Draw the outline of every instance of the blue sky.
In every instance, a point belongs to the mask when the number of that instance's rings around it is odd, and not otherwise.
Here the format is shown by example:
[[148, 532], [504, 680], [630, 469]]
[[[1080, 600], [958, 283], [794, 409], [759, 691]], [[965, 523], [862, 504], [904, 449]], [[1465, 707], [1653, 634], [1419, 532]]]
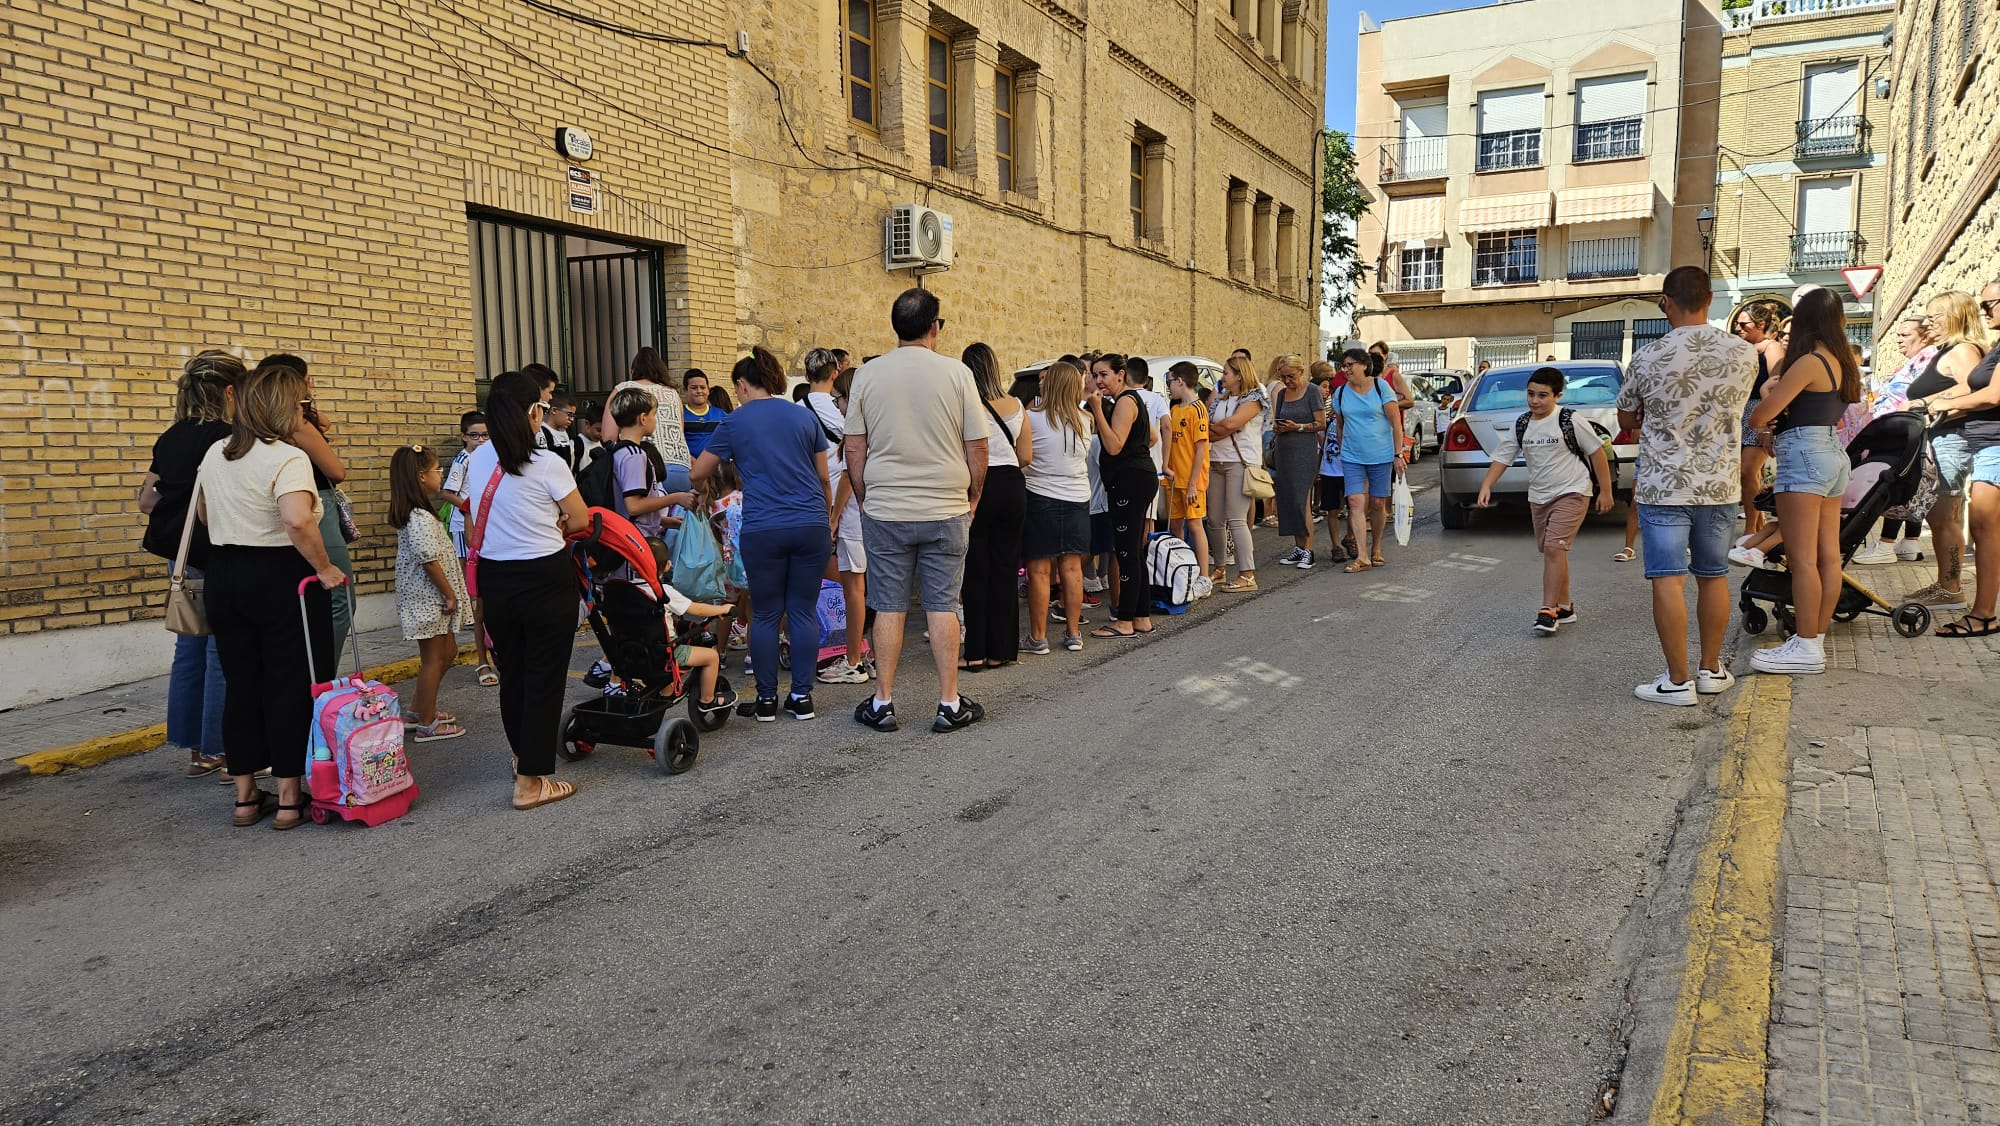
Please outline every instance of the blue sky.
[[1328, 60], [1326, 121], [1329, 126], [1353, 134], [1355, 83], [1352, 67], [1359, 16], [1364, 11], [1377, 21], [1471, 6], [1480, 0], [1329, 0], [1327, 20], [1327, 52]]

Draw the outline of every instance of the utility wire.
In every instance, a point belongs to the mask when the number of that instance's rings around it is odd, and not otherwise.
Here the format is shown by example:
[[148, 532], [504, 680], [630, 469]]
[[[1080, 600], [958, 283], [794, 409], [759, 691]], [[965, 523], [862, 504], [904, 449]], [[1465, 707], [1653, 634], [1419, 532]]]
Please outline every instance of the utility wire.
[[1742, 153], [1719, 144], [1718, 149], [1742, 160], [1754, 160], [1767, 159], [1795, 149], [1800, 141], [1809, 139], [1812, 133], [1817, 133], [1825, 122], [1838, 118], [1851, 106], [1874, 75], [1888, 61], [1889, 60], [1884, 56], [1876, 61], [1857, 83], [1854, 91], [1833, 112], [1819, 119], [1805, 138], [1799, 138], [1792, 143], [1766, 153], [1750, 154]]

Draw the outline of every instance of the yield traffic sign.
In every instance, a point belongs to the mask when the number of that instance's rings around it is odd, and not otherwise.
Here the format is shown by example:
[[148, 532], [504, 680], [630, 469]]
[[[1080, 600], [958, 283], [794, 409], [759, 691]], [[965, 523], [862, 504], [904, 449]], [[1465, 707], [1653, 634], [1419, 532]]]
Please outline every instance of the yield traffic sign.
[[1883, 266], [1876, 265], [1843, 268], [1841, 272], [1855, 300], [1859, 301], [1865, 297], [1879, 280], [1883, 272]]

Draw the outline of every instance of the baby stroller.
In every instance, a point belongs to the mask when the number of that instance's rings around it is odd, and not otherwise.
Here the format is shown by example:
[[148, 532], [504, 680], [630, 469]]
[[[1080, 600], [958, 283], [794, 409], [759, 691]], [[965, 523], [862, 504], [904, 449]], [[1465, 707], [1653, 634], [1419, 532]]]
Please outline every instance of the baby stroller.
[[[713, 644], [700, 627], [675, 630], [649, 542], [626, 519], [604, 508], [591, 508], [589, 528], [572, 539], [572, 554], [588, 619], [615, 678], [602, 697], [573, 705], [563, 720], [561, 754], [571, 762], [591, 754], [599, 744], [648, 748], [664, 774], [680, 774], [694, 767], [702, 733], [716, 731], [728, 721], [727, 709], [701, 710], [695, 680], [673, 657], [676, 644]], [[685, 700], [688, 716], [668, 714]], [[729, 690], [727, 679], [718, 679], [717, 696]]]
[[[1868, 466], [1880, 466], [1879, 475], [1855, 498], [1853, 485], [1843, 510], [1839, 535], [1842, 564], [1846, 564], [1889, 509], [1911, 502], [1921, 482], [1926, 448], [1924, 418], [1909, 412], [1896, 412], [1869, 422], [1846, 447], [1858, 484]], [[1837, 622], [1851, 622], [1864, 613], [1886, 616], [1898, 635], [1912, 639], [1930, 630], [1931, 610], [1917, 601], [1893, 605], [1843, 569], [1841, 586], [1832, 617]], [[1742, 584], [1739, 601], [1745, 631], [1756, 635], [1765, 631], [1773, 613], [1786, 633], [1796, 632], [1789, 571], [1754, 568]], [[1774, 491], [1767, 489], [1753, 502], [1766, 512], [1775, 510]], [[1767, 561], [1782, 558], [1782, 544], [1766, 553]]]

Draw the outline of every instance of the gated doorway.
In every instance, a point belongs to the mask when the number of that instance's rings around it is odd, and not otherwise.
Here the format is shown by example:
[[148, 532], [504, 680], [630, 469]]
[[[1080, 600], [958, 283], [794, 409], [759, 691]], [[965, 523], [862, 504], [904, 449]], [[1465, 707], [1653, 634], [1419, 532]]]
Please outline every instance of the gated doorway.
[[556, 370], [564, 387], [577, 392], [602, 394], [626, 377], [632, 357], [641, 347], [652, 346], [666, 356], [662, 250], [475, 213], [467, 221], [472, 271], [475, 373], [480, 402], [495, 375], [538, 361]]

